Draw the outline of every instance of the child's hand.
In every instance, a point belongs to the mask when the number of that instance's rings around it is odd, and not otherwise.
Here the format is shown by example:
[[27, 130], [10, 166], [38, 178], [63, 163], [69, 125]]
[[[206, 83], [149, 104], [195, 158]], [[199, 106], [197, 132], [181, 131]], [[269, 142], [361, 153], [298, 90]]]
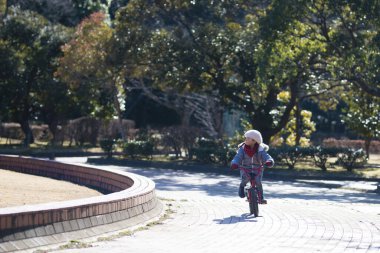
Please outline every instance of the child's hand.
[[272, 166], [272, 161], [266, 161], [264, 165], [264, 167], [268, 168]]
[[232, 170], [234, 170], [238, 169], [238, 164], [232, 164], [231, 167]]

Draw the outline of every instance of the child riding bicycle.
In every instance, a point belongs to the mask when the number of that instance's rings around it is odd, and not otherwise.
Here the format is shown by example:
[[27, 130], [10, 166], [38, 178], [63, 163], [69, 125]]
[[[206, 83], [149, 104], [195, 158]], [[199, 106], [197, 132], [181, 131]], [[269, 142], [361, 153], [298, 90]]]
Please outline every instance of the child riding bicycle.
[[[269, 149], [268, 145], [263, 143], [262, 136], [260, 132], [256, 130], [250, 130], [244, 133], [245, 141], [239, 145], [238, 149], [236, 154], [231, 162], [231, 169], [238, 169], [239, 167], [248, 168], [260, 168], [258, 167], [268, 168], [273, 167], [274, 163], [273, 159], [267, 152]], [[266, 204], [267, 202], [264, 198], [263, 188], [262, 185], [263, 169], [258, 171], [259, 174], [256, 177], [256, 184], [262, 198], [261, 203]], [[240, 197], [243, 198], [245, 197], [244, 190], [245, 185], [248, 183], [249, 179], [242, 171], [240, 171], [241, 181], [238, 192]]]

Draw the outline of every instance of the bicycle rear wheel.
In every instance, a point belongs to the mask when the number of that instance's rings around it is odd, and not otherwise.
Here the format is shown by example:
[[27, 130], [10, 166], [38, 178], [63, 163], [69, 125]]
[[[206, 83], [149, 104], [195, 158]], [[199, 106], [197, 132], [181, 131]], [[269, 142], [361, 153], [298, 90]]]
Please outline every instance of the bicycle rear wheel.
[[249, 202], [250, 214], [254, 214], [255, 218], [256, 217], [260, 214], [259, 213], [258, 199], [257, 192], [254, 190], [256, 189], [250, 189], [250, 193], [251, 197]]

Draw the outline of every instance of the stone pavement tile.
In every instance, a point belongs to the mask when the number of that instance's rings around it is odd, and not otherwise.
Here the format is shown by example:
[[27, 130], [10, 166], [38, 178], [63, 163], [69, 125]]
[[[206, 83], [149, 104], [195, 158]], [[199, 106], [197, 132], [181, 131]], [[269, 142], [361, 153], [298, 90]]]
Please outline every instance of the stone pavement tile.
[[50, 236], [45, 236], [41, 237], [37, 237], [32, 239], [39, 245], [37, 246], [43, 246], [48, 245], [54, 243], [55, 243], [55, 241], [51, 239], [53, 238]]
[[380, 242], [376, 243], [372, 243], [369, 249], [368, 248], [368, 252], [379, 252], [380, 250]]
[[[94, 216], [90, 217], [90, 219], [92, 226], [96, 226], [104, 224], [103, 220], [101, 216]], [[101, 223], [98, 222], [98, 217], [100, 221], [101, 219]]]
[[45, 225], [45, 230], [47, 235], [50, 235], [55, 234], [55, 230], [53, 225], [47, 225], [46, 227]]
[[69, 238], [66, 233], [58, 233], [60, 234], [56, 234], [52, 235], [52, 240], [54, 240], [56, 242], [63, 242], [68, 241], [70, 240], [70, 236]]
[[29, 238], [24, 240], [23, 239], [23, 243], [25, 243], [26, 244], [28, 248], [34, 248], [39, 246], [38, 242], [36, 242], [34, 238]]
[[2, 239], [4, 242], [10, 241], [14, 241], [15, 239], [15, 235], [14, 234], [10, 234], [10, 235], [3, 236]]
[[6, 247], [7, 242], [3, 242], [5, 243], [0, 243], [0, 251], [1, 253], [6, 252], [7, 252]]
[[36, 237], [36, 233], [35, 229], [31, 228], [33, 229], [29, 229], [25, 231], [25, 234], [27, 238], [31, 238]]
[[72, 230], [76, 231], [74, 230], [79, 230], [79, 226], [77, 220], [71, 220], [69, 221], [72, 229]]
[[47, 234], [45, 229], [42, 225], [41, 227], [37, 227], [34, 229], [36, 233], [37, 238], [38, 237], [42, 236], [46, 236]]
[[105, 215], [101, 215], [97, 216], [99, 219], [99, 223], [96, 223], [96, 220], [95, 223], [96, 224], [107, 224], [108, 223], [107, 216]]
[[90, 218], [84, 218], [83, 220], [86, 228], [90, 228], [92, 226]]
[[78, 219], [77, 221], [79, 228], [79, 230], [85, 229], [86, 227], [83, 219]]
[[69, 232], [73, 230], [71, 226], [70, 221], [64, 221], [63, 223], [62, 221], [63, 231], [65, 232]]
[[56, 222], [58, 223], [53, 223], [53, 225], [54, 229], [57, 234], [59, 233], [63, 233], [64, 232], [64, 228], [62, 222]]
[[21, 240], [26, 238], [26, 236], [24, 232], [18, 232], [14, 234], [15, 241], [16, 240]]
[[116, 222], [119, 221], [119, 220], [115, 212], [111, 213], [110, 215], [112, 222]]
[[3, 251], [1, 252], [11, 252], [17, 250], [17, 247], [11, 242], [3, 242], [5, 243], [1, 243], [1, 248]]
[[113, 222], [111, 215], [112, 214], [108, 214], [104, 215], [104, 216], [106, 224], [109, 224]]

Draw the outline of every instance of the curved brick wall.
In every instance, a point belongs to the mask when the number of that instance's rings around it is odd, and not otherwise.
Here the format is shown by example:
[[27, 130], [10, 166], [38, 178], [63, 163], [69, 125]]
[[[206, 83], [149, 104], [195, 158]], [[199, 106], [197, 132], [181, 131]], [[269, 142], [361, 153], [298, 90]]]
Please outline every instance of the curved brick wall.
[[[153, 181], [141, 176], [120, 171], [108, 171], [85, 166], [71, 165], [53, 161], [0, 155], [0, 168], [14, 171], [64, 180], [94, 188], [109, 194], [90, 198], [60, 202], [4, 208], [0, 208], [0, 252], [12, 251], [5, 242], [12, 242], [13, 247], [16, 241], [22, 240], [23, 244], [27, 244], [29, 238], [33, 238], [35, 243], [37, 237], [46, 237], [50, 235], [80, 231], [90, 228], [101, 227], [98, 233], [107, 233], [107, 224], [111, 224], [141, 216], [150, 212], [160, 206], [157, 200]], [[38, 245], [15, 246], [16, 250], [35, 247], [41, 245], [61, 242], [61, 240], [49, 241]], [[79, 235], [74, 233], [73, 235], [77, 240]]]

